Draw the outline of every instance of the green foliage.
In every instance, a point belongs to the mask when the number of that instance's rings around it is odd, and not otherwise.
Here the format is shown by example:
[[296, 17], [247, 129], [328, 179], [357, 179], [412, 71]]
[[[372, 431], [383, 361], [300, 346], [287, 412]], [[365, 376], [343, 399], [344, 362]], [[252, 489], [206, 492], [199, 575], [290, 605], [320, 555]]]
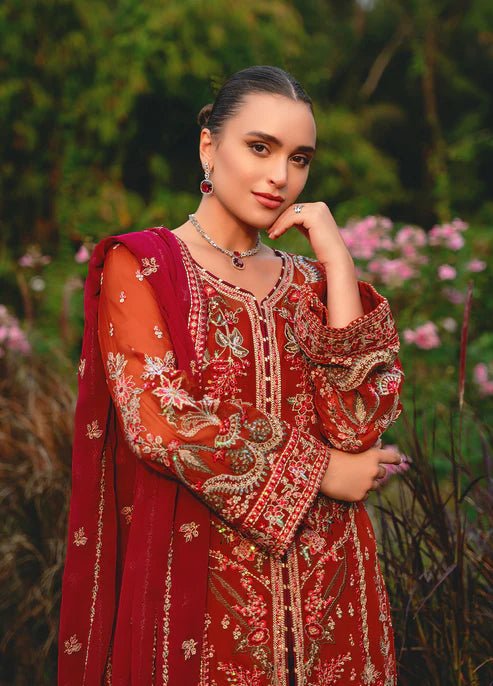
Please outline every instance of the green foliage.
[[340, 212], [339, 221], [378, 211], [398, 219], [427, 224], [457, 215], [489, 222], [493, 215], [490, 184], [493, 164], [490, 81], [493, 74], [492, 12], [487, 0], [401, 3], [396, 0], [341, 4], [324, 0], [267, 2], [256, 0], [231, 7], [225, 0], [170, 2], [118, 0], [109, 4], [103, 0], [38, 0], [34, 5], [8, 0], [0, 6], [0, 177], [0, 209], [3, 243], [20, 253], [30, 240], [37, 240], [52, 254], [69, 240], [143, 226], [152, 217], [167, 224], [183, 222], [183, 213], [174, 212], [181, 196], [188, 212], [199, 178], [196, 114], [229, 74], [250, 64], [279, 64], [300, 78], [315, 102], [320, 149], [307, 190]]

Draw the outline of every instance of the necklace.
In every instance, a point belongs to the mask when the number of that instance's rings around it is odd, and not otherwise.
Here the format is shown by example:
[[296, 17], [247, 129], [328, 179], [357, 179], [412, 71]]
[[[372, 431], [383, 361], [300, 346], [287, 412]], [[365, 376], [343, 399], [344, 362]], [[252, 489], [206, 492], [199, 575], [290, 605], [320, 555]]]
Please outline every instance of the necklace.
[[233, 251], [221, 247], [216, 244], [210, 236], [208, 236], [197, 220], [194, 214], [189, 214], [189, 219], [196, 229], [212, 246], [230, 257], [233, 266], [237, 269], [241, 270], [245, 268], [245, 264], [242, 258], [256, 254], [259, 250], [261, 246], [260, 235], [257, 235], [257, 241], [255, 247], [249, 250], [240, 253], [239, 251]]

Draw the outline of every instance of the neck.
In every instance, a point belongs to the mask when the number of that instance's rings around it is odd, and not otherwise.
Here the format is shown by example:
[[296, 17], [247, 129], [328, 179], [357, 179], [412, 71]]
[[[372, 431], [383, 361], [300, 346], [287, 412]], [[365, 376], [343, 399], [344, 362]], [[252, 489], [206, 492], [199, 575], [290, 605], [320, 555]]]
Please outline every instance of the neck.
[[[203, 197], [198, 208], [194, 214], [200, 225], [210, 238], [211, 238], [221, 247], [229, 250], [243, 252], [251, 249], [255, 247], [260, 229], [251, 226], [232, 216], [214, 196], [212, 197]], [[199, 239], [206, 241], [196, 232]]]

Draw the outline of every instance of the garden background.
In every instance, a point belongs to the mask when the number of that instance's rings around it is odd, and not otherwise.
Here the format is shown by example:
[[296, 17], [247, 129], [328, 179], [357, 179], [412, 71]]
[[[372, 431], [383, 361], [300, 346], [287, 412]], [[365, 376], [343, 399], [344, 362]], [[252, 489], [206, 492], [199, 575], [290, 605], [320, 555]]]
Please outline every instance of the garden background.
[[[253, 0], [235, 5], [223, 0], [6, 0], [0, 5], [0, 631], [0, 685], [55, 684], [57, 623], [70, 477], [71, 435], [83, 321], [83, 285], [91, 249], [106, 235], [161, 225], [177, 227], [200, 203], [197, 113], [231, 73], [253, 64], [273, 64], [293, 72], [313, 98], [318, 131], [317, 152], [301, 201], [326, 201], [341, 228], [362, 278], [372, 282], [390, 301], [401, 335], [401, 357], [406, 374], [403, 415], [383, 439], [398, 446], [407, 460], [367, 502], [379, 536], [382, 563], [391, 599], [401, 685], [493, 684], [492, 539], [493, 280], [491, 266], [493, 218], [493, 5], [490, 0]], [[311, 255], [303, 237], [293, 228], [276, 246]]]

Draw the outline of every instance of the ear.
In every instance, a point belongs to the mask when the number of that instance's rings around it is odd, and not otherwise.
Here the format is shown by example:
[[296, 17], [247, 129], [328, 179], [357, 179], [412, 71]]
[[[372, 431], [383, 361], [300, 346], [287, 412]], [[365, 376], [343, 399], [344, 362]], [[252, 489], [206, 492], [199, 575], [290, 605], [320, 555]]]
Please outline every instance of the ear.
[[213, 145], [212, 136], [210, 130], [206, 126], [200, 131], [199, 153], [201, 161], [203, 167], [205, 166], [205, 162], [208, 162], [210, 171], [212, 171], [213, 165]]

